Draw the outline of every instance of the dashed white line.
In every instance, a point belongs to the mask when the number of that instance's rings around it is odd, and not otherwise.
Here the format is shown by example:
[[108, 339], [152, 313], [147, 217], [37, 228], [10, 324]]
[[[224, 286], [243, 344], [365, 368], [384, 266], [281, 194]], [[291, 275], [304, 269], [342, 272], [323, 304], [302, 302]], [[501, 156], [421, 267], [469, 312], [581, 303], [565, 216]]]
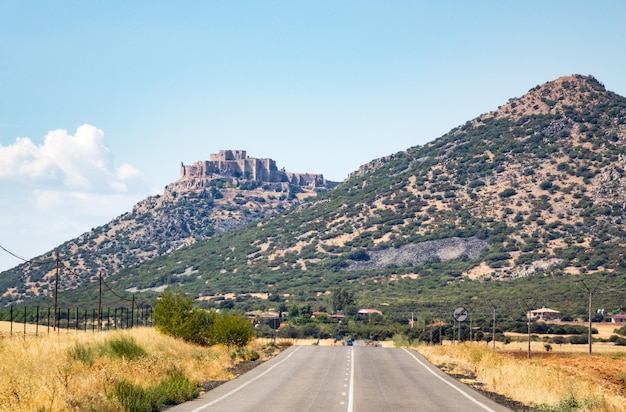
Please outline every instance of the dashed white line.
[[353, 412], [353, 408], [354, 388], [354, 348], [351, 348], [350, 354], [351, 364], [351, 371], [350, 380], [349, 395], [347, 412]]

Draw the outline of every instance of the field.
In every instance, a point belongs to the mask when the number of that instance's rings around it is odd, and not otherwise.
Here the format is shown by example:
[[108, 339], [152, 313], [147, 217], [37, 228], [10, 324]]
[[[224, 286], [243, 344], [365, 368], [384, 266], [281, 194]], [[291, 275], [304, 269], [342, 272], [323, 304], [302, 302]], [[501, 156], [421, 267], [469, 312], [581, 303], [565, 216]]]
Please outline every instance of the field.
[[[617, 346], [612, 343], [594, 342], [592, 346], [592, 355], [588, 355], [589, 345], [553, 344], [549, 353], [542, 342], [531, 342], [531, 356], [528, 360], [528, 341], [515, 341], [508, 344], [497, 343], [495, 352], [490, 344], [478, 343], [446, 344], [442, 346], [418, 346], [417, 350], [442, 369], [480, 390], [500, 394], [527, 407], [521, 406], [516, 410], [567, 411], [626, 412], [626, 347]], [[614, 334], [615, 324], [593, 324], [599, 333], [593, 337], [606, 339]], [[506, 334], [512, 337], [523, 339], [525, 335]]]
[[[53, 331], [27, 324], [24, 338], [24, 324], [13, 324], [13, 335], [7, 322], [0, 322], [0, 358], [13, 360], [0, 364], [0, 411], [51, 411], [84, 410], [115, 411], [122, 410], [105, 395], [115, 381], [124, 380], [138, 384], [149, 384], [156, 381], [174, 367], [179, 367], [192, 381], [204, 383], [231, 379], [236, 376], [235, 368], [246, 363], [232, 358], [233, 352], [223, 347], [201, 348], [164, 336], [149, 328], [103, 332], [65, 330]], [[491, 344], [472, 342], [429, 346], [423, 345], [414, 348], [442, 369], [480, 390], [503, 395], [517, 411], [583, 411], [614, 412], [626, 410], [626, 348], [609, 343], [594, 342], [592, 356], [588, 355], [588, 345], [552, 344], [552, 350], [547, 352], [543, 342], [531, 342], [531, 358], [527, 359], [527, 342], [523, 341], [525, 335], [508, 334], [511, 338], [523, 340], [505, 344], [498, 342], [494, 351]], [[96, 356], [91, 364], [80, 361], [78, 349], [102, 347], [106, 342], [118, 339], [131, 340], [146, 351], [147, 356], [133, 360]], [[266, 351], [271, 340], [255, 342], [248, 350], [258, 350], [262, 360], [274, 356], [278, 351]], [[593, 324], [600, 332], [594, 337], [607, 338], [614, 333], [615, 324]], [[284, 344], [333, 345], [332, 340], [287, 340]], [[393, 347], [394, 342], [379, 342], [384, 347]]]
[[[32, 325], [27, 325], [27, 335], [23, 336], [23, 324], [13, 324], [13, 336], [8, 322], [0, 322], [0, 376], [0, 411], [14, 412], [25, 411], [121, 411], [120, 401], [109, 395], [120, 382], [145, 387], [157, 385], [173, 371], [181, 371], [191, 382], [208, 383], [233, 379], [244, 362], [229, 349], [221, 346], [208, 348], [192, 345], [160, 334], [151, 328], [139, 328], [102, 332], [63, 330], [47, 333], [47, 328], [39, 329], [39, 336], [35, 336], [36, 328]], [[278, 350], [253, 345], [248, 349], [258, 351], [262, 359], [273, 356]], [[116, 354], [121, 345], [122, 356]], [[133, 356], [133, 351], [138, 352], [140, 356]]]

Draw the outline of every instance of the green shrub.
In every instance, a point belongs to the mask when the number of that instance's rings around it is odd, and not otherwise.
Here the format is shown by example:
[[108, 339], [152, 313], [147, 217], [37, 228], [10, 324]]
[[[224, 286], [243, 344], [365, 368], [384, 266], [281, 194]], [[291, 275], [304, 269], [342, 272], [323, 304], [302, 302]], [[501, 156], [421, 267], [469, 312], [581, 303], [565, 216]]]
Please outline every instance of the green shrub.
[[192, 305], [192, 299], [189, 297], [185, 297], [180, 293], [174, 293], [165, 291], [155, 306], [155, 327], [164, 334], [190, 342], [202, 345], [209, 345], [209, 341], [210, 329], [215, 316], [214, 312], [208, 312]]
[[156, 391], [142, 388], [141, 386], [135, 385], [125, 380], [115, 381], [111, 390], [106, 396], [120, 406], [123, 411], [132, 412], [158, 412], [164, 404], [165, 397]]
[[180, 368], [174, 366], [167, 372], [166, 377], [156, 388], [159, 393], [163, 394], [163, 403], [166, 405], [176, 405], [196, 398], [200, 392], [199, 384], [188, 379]]
[[242, 316], [232, 313], [224, 313], [216, 317], [211, 329], [211, 339], [212, 343], [223, 344], [230, 347], [242, 347], [247, 345], [255, 335], [254, 329], [250, 322]]
[[255, 361], [259, 359], [260, 355], [257, 351], [253, 350], [249, 350], [245, 348], [241, 347], [231, 352], [230, 357], [234, 360], [238, 358], [248, 361]]
[[511, 188], [507, 188], [498, 194], [500, 198], [504, 199], [515, 195], [516, 194], [517, 194], [516, 190]]
[[122, 358], [130, 360], [138, 359], [147, 356], [146, 350], [137, 344], [133, 337], [121, 337], [119, 338], [115, 338], [104, 342], [99, 348], [101, 354], [114, 358]]
[[70, 359], [78, 361], [86, 365], [92, 366], [94, 362], [94, 350], [91, 346], [81, 343], [77, 343], [74, 347], [70, 348], [68, 352]]
[[166, 378], [157, 385], [152, 385], [146, 388], [131, 383], [125, 380], [115, 381], [111, 390], [107, 392], [107, 397], [115, 403], [120, 406], [122, 410], [130, 412], [153, 412], [160, 411], [164, 405], [176, 405], [196, 398], [200, 392], [198, 383], [190, 381], [179, 368], [175, 367], [166, 372]]

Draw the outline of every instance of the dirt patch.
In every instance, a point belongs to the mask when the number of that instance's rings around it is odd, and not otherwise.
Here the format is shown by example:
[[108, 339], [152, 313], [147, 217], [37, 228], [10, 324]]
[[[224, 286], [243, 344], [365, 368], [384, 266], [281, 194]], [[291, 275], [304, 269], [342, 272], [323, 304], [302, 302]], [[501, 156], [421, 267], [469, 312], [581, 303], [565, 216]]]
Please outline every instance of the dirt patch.
[[[538, 361], [545, 365], [550, 365], [556, 367], [565, 374], [590, 381], [611, 389], [611, 392], [626, 396], [626, 353], [622, 352], [591, 355], [573, 352], [538, 352], [532, 354], [533, 361]], [[527, 354], [519, 351], [501, 351], [498, 353], [514, 358], [521, 359], [526, 358]]]
[[600, 385], [611, 388], [613, 393], [626, 395], [626, 357], [622, 356], [621, 357], [607, 356], [602, 355], [598, 356], [579, 355], [577, 356], [565, 356], [551, 357], [547, 356], [541, 359], [543, 363], [557, 366], [569, 375], [584, 377], [592, 380]]

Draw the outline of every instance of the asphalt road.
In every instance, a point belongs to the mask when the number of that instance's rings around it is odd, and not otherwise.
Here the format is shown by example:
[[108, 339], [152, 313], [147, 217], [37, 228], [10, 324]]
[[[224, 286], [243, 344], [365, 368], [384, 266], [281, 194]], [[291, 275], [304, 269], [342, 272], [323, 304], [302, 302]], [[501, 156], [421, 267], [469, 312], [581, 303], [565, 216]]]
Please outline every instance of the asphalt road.
[[333, 346], [294, 346], [251, 371], [212, 390], [195, 400], [167, 409], [167, 412], [227, 411], [232, 412], [248, 411], [297, 412], [304, 411], [345, 412], [422, 411], [499, 412], [511, 410], [492, 401], [481, 394], [449, 377], [433, 366], [415, 351], [394, 348]]

